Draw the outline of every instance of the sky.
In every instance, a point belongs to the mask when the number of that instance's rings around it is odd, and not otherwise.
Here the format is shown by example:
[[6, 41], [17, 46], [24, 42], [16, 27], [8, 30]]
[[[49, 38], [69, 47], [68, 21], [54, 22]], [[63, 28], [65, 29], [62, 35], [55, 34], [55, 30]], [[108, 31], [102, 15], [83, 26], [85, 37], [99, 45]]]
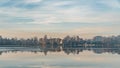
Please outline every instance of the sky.
[[[31, 34], [38, 35], [42, 33], [42, 34], [59, 35], [57, 34], [65, 35], [69, 35], [67, 34], [74, 35], [80, 35], [86, 37], [98, 35], [116, 35], [120, 34], [120, 0], [0, 0], [0, 35], [9, 36], [18, 36], [18, 38], [21, 34], [21, 37], [28, 36], [30, 36]], [[29, 35], [24, 35], [27, 34], [28, 34], [29, 32]]]

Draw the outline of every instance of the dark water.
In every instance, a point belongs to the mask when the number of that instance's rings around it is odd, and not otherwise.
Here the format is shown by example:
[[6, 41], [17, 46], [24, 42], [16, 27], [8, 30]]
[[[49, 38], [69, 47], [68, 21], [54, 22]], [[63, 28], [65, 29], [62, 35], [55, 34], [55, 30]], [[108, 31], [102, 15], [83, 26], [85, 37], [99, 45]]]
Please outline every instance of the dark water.
[[38, 48], [32, 48], [16, 47], [1, 47], [0, 50], [0, 68], [120, 68], [120, 50], [119, 48], [107, 49], [103, 48], [99, 49], [101, 48], [87, 49], [69, 49], [71, 48], [67, 49], [59, 50], [47, 49], [43, 50]]

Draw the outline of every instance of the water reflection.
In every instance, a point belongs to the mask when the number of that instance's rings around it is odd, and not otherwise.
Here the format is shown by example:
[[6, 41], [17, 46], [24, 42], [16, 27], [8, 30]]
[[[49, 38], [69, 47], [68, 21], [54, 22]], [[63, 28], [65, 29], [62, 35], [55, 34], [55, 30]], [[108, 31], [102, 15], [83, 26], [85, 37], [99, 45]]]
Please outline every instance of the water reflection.
[[[0, 60], [0, 68], [118, 68], [120, 67], [119, 62], [120, 64], [120, 58], [119, 60], [120, 54], [120, 48], [101, 48], [85, 47], [65, 47], [65, 48], [61, 46], [59, 47], [52, 48], [50, 47], [42, 47], [44, 48], [37, 47], [0, 47], [0, 55], [1, 53]], [[108, 54], [109, 52], [111, 54]], [[102, 54], [103, 52], [104, 54]], [[107, 54], [105, 54], [106, 52]], [[48, 56], [45, 56], [46, 55]]]
[[6, 53], [13, 52], [11, 53], [24, 52], [31, 52], [37, 54], [35, 53], [40, 53], [40, 52], [45, 54], [46, 56], [48, 52], [55, 52], [60, 53], [58, 52], [63, 52], [68, 55], [71, 54], [80, 54], [80, 52], [87, 51], [91, 51], [97, 54], [108, 53], [116, 54], [120, 54], [120, 48], [107, 48], [101, 47], [97, 48], [90, 46], [92, 47], [87, 46], [89, 47], [85, 46], [87, 47], [80, 47], [82, 46], [77, 47], [73, 46], [52, 46], [52, 47], [49, 45], [45, 45], [47, 46], [42, 48], [38, 47], [0, 47], [0, 55], [4, 54], [2, 53]]

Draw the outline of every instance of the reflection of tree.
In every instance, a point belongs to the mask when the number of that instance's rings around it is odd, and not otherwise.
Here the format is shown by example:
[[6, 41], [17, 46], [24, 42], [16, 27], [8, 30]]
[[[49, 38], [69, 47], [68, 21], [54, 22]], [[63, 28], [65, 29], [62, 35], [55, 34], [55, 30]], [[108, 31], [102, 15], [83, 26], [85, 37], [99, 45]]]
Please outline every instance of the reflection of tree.
[[[7, 50], [7, 49], [3, 51], [0, 51], [0, 55], [2, 55], [2, 53], [6, 53], [13, 52], [11, 53], [24, 52], [31, 52], [36, 54], [40, 52], [45, 54], [46, 56], [48, 52], [58, 52], [56, 53], [63, 51], [65, 51], [63, 52], [69, 55], [70, 54], [79, 54], [79, 53], [87, 50], [88, 51], [92, 51], [97, 54], [108, 53], [116, 54], [120, 54], [120, 48], [80, 48], [82, 47], [77, 48], [73, 48], [69, 47], [71, 48], [68, 47], [66, 48], [61, 48], [63, 49], [59, 48], [45, 48], [41, 49], [41, 47], [39, 50], [35, 48], [32, 49], [31, 47], [31, 50], [22, 50], [24, 49], [19, 50], [21, 49], [17, 50], [18, 49]], [[28, 47], [28, 49], [29, 49], [29, 48]]]
[[74, 49], [76, 48], [73, 49], [69, 48], [71, 49], [67, 48], [69, 49], [63, 49], [64, 52], [69, 55], [70, 53], [75, 54], [80, 54], [78, 53], [83, 51], [83, 49]]
[[114, 54], [115, 53], [120, 54], [120, 49], [118, 48], [119, 49], [115, 48], [117, 49], [93, 49], [92, 51], [98, 54], [105, 53], [110, 53]]
[[69, 53], [75, 54], [79, 54], [79, 52], [82, 52], [86, 50], [90, 51], [94, 51], [92, 52], [99, 54], [105, 53], [108, 53], [117, 54], [115, 53], [120, 54], [120, 49], [119, 48], [111, 49], [113, 48], [109, 49], [102, 48], [100, 49], [66, 49], [62, 50], [67, 54], [71, 54]]

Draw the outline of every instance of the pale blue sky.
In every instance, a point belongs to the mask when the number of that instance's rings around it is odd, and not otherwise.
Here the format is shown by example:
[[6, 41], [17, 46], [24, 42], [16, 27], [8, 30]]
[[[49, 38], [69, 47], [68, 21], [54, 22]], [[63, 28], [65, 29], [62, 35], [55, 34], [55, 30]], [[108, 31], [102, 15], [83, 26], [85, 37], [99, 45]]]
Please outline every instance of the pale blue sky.
[[2, 32], [5, 31], [26, 31], [26, 32], [28, 31], [47, 32], [62, 32], [81, 33], [93, 33], [111, 34], [120, 34], [120, 0], [0, 0], [0, 29]]

